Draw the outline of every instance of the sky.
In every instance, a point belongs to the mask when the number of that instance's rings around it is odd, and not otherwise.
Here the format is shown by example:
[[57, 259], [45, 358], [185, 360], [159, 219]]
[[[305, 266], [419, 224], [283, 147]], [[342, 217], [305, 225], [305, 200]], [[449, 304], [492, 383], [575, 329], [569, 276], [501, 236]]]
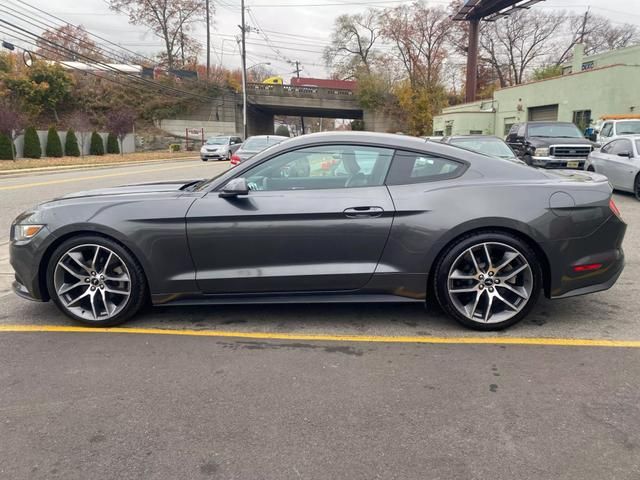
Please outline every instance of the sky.
[[[247, 37], [247, 67], [269, 61], [269, 68], [286, 79], [293, 75], [292, 62], [299, 61], [302, 68], [301, 76], [326, 77], [329, 73], [323, 63], [322, 50], [328, 45], [334, 20], [340, 14], [362, 12], [369, 6], [377, 8], [387, 8], [410, 2], [398, 0], [246, 0], [247, 14], [246, 23], [252, 30]], [[22, 3], [31, 4], [72, 24], [81, 24], [89, 31], [130, 50], [149, 56], [162, 49], [162, 42], [143, 26], [130, 25], [127, 16], [110, 10], [106, 0], [2, 0], [0, 4], [24, 11], [28, 10]], [[239, 33], [240, 15], [240, 0], [210, 0], [215, 8], [211, 39], [212, 46], [211, 63], [233, 68], [240, 66], [239, 51], [234, 37]], [[618, 23], [632, 23], [640, 26], [640, 0], [547, 0], [533, 7], [553, 11], [566, 11], [583, 13], [589, 6], [594, 13], [603, 15]], [[194, 35], [204, 44], [206, 36], [203, 22], [195, 26]], [[428, 5], [447, 7], [449, 0], [425, 0]], [[12, 40], [0, 32], [0, 39]], [[7, 18], [6, 12], [0, 12], [0, 18]], [[205, 58], [204, 50], [201, 56], [203, 63]]]

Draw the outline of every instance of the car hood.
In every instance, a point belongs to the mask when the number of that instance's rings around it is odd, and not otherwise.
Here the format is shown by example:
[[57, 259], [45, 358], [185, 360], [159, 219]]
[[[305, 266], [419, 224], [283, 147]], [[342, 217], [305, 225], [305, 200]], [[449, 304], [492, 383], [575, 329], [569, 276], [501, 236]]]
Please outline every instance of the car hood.
[[183, 190], [187, 187], [200, 181], [200, 180], [181, 180], [177, 181], [173, 181], [135, 184], [83, 191], [71, 193], [58, 198], [63, 199], [104, 196], [124, 195], [169, 192], [175, 192]]
[[547, 147], [553, 145], [593, 145], [593, 142], [585, 138], [575, 138], [553, 137], [529, 137], [528, 140], [530, 144], [536, 147]]

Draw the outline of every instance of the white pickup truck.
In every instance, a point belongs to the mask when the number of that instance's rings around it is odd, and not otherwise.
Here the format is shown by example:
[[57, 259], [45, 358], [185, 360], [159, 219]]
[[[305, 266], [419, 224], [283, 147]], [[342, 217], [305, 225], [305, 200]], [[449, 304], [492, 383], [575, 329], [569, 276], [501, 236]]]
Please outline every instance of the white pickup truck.
[[640, 115], [635, 118], [620, 118], [610, 119], [604, 118], [600, 126], [595, 128], [598, 130], [597, 136], [597, 143], [602, 145], [615, 137], [623, 135], [636, 135], [640, 134]]

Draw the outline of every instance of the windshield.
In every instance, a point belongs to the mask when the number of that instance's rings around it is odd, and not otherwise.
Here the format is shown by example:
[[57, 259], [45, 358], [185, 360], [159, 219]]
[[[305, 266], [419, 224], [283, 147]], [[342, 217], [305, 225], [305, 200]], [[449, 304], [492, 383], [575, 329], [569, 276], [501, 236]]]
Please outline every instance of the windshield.
[[215, 137], [213, 138], [209, 138], [206, 142], [207, 145], [225, 145], [229, 143], [229, 137]]
[[459, 138], [451, 139], [449, 143], [460, 147], [487, 155], [502, 158], [514, 158], [515, 156], [511, 149], [501, 139], [488, 137], [486, 138]]
[[631, 121], [619, 122], [616, 126], [616, 130], [618, 135], [640, 134], [640, 120], [636, 121]]
[[565, 138], [584, 138], [579, 129], [574, 124], [558, 123], [551, 123], [549, 124], [529, 124], [528, 129], [528, 135], [531, 137], [542, 137]]
[[260, 151], [270, 146], [280, 143], [288, 137], [276, 136], [270, 136], [268, 137], [254, 137], [250, 138], [242, 145], [242, 149], [246, 151]]

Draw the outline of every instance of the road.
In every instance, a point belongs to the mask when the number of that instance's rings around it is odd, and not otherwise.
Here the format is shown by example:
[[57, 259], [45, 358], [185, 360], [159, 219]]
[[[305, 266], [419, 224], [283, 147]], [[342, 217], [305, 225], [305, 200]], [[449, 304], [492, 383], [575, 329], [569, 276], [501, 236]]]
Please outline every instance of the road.
[[[129, 333], [61, 331], [71, 323], [50, 304], [33, 303], [0, 293], [0, 479], [199, 479], [333, 479], [634, 479], [640, 478], [640, 386], [640, 348], [569, 346], [575, 339], [620, 340], [640, 347], [638, 281], [640, 253], [640, 204], [628, 195], [615, 195], [629, 228], [625, 246], [629, 264], [613, 290], [585, 297], [552, 302], [542, 299], [528, 320], [503, 333], [483, 335], [464, 330], [438, 312], [413, 305], [288, 305], [175, 308], [153, 308], [126, 326]], [[33, 204], [72, 191], [129, 183], [212, 176], [227, 165], [185, 161], [148, 165], [0, 178], [0, 227], [6, 232], [12, 217]], [[5, 249], [0, 239], [0, 283], [11, 279]], [[452, 344], [417, 343], [427, 338]], [[409, 337], [396, 344], [385, 337]], [[484, 340], [516, 344], [476, 344]], [[529, 337], [536, 345], [521, 344]]]

